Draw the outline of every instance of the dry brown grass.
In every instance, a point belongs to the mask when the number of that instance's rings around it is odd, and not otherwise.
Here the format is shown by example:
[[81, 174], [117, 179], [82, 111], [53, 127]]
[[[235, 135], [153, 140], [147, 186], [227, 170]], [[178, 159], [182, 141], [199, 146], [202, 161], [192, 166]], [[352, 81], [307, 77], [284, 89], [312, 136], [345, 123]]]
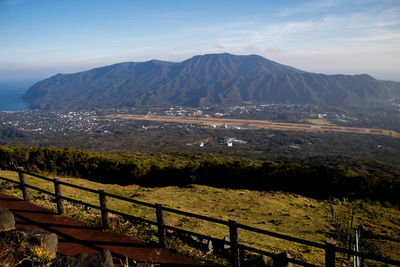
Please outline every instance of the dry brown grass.
[[306, 121], [309, 123], [317, 125], [336, 125], [331, 122], [325, 119], [307, 119]]
[[4, 267], [25, 266], [34, 266], [41, 267], [50, 266], [54, 257], [49, 255], [47, 251], [40, 247], [35, 245], [31, 245], [23, 239], [18, 242], [11, 241], [5, 238], [0, 238], [0, 266]]

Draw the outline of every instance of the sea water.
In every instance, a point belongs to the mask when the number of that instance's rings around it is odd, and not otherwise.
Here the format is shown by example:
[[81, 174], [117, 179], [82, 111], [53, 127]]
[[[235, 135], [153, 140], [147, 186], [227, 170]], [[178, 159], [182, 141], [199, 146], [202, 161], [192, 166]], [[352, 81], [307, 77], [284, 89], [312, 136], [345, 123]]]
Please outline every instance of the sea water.
[[35, 82], [20, 81], [16, 81], [10, 82], [0, 81], [0, 111], [18, 111], [29, 110], [29, 103], [25, 102], [22, 98], [25, 93]]

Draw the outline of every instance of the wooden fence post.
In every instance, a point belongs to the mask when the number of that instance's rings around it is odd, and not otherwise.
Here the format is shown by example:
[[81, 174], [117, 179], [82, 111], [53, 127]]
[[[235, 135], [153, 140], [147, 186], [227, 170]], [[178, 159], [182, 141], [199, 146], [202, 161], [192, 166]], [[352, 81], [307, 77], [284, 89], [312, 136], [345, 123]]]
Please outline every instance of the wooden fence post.
[[164, 248], [167, 247], [167, 239], [165, 226], [164, 221], [164, 217], [161, 203], [156, 203], [156, 212], [158, 231], [159, 243], [160, 247]]
[[55, 194], [55, 198], [57, 205], [58, 214], [63, 215], [64, 215], [64, 209], [62, 197], [60, 182], [59, 178], [54, 178], [54, 182]]
[[99, 196], [101, 212], [102, 220], [102, 226], [103, 230], [105, 230], [109, 228], [109, 222], [107, 208], [106, 198], [105, 191], [104, 189], [101, 189], [97, 192], [99, 192]]
[[27, 190], [25, 178], [24, 169], [23, 167], [19, 167], [17, 168], [18, 172], [20, 181], [20, 186], [22, 191], [23, 197], [24, 200], [29, 201], [29, 195]]
[[240, 256], [239, 243], [238, 236], [237, 219], [235, 218], [230, 218], [229, 221], [230, 242], [231, 250], [231, 265], [234, 267], [240, 267]]
[[336, 261], [335, 254], [335, 248], [337, 243], [335, 240], [331, 239], [330, 239], [325, 242], [326, 247], [325, 248], [325, 266], [328, 267], [335, 267], [335, 259]]

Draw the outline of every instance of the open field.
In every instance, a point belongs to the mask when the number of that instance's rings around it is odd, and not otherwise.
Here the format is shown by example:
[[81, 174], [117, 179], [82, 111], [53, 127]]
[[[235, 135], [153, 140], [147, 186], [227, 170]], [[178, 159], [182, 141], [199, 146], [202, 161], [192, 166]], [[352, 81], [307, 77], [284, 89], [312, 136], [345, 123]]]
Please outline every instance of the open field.
[[[232, 217], [236, 217], [240, 223], [288, 235], [318, 242], [324, 242], [335, 229], [332, 224], [333, 216], [344, 219], [352, 208], [355, 214], [353, 228], [361, 226], [374, 233], [400, 240], [400, 211], [395, 209], [387, 208], [362, 202], [350, 202], [336, 200], [332, 202], [318, 200], [281, 192], [271, 192], [244, 190], [222, 189], [198, 185], [192, 185], [185, 187], [177, 187], [173, 186], [152, 188], [133, 185], [128, 186], [106, 185], [76, 178], [62, 178], [63, 181], [95, 189], [105, 188], [107, 192], [151, 203], [160, 202], [169, 207], [226, 220]], [[305, 246], [276, 239], [263, 237], [240, 230], [239, 234], [241, 242], [251, 246], [274, 252], [287, 251], [294, 257], [317, 264], [323, 263], [323, 251]], [[226, 227], [194, 219], [190, 219], [177, 215], [166, 213], [166, 224], [220, 238], [230, 235]], [[115, 200], [109, 199], [107, 204], [113, 209], [155, 221], [155, 210]], [[376, 253], [400, 260], [400, 243], [391, 241], [375, 240], [371, 245]], [[63, 195], [98, 205], [98, 195], [81, 191], [63, 186]], [[27, 183], [54, 192], [52, 183], [28, 176]], [[2, 185], [2, 192], [21, 196], [20, 191], [15, 187], [9, 187]], [[13, 172], [0, 171], [0, 176], [18, 180], [17, 174]]]
[[390, 130], [367, 128], [361, 128], [338, 126], [319, 124], [282, 123], [274, 122], [270, 121], [237, 119], [203, 117], [178, 117], [170, 116], [148, 115], [122, 114], [107, 115], [106, 117], [125, 119], [164, 122], [169, 122], [191, 124], [197, 124], [209, 126], [214, 125], [220, 127], [225, 125], [230, 126], [234, 126], [243, 128], [260, 129], [286, 130], [299, 131], [339, 132], [344, 133], [371, 134], [396, 137], [400, 137], [400, 134], [394, 131]]
[[335, 124], [326, 119], [307, 119], [306, 122], [316, 125], [329, 125], [334, 126]]

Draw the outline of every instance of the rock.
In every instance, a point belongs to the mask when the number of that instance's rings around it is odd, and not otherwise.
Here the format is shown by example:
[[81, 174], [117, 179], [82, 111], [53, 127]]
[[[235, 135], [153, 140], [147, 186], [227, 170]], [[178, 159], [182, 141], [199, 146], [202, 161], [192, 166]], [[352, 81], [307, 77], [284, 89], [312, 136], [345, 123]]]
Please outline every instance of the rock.
[[212, 240], [206, 239], [202, 239], [201, 244], [201, 249], [205, 250], [205, 251], [209, 252], [213, 251], [213, 245]]
[[[224, 244], [223, 248], [226, 249], [230, 249], [230, 244], [228, 244], [230, 242], [230, 238], [228, 237], [224, 237], [223, 242], [224, 240]], [[227, 241], [228, 243], [226, 243]]]
[[14, 242], [18, 242], [25, 241], [32, 245], [36, 245], [46, 250], [51, 256], [55, 256], [57, 252], [58, 248], [58, 240], [57, 235], [53, 233], [49, 233], [38, 229], [19, 228], [5, 232], [0, 233], [0, 236], [7, 238], [14, 241]]
[[212, 252], [213, 250], [213, 245], [212, 240], [208, 240], [207, 247], [208, 252]]
[[9, 209], [2, 207], [0, 207], [0, 231], [7, 231], [15, 229], [15, 221], [14, 216], [9, 210]]
[[249, 255], [247, 259], [243, 262], [243, 266], [246, 267], [269, 267], [273, 266], [273, 259], [270, 257], [263, 255], [256, 255], [252, 254], [254, 255]]
[[265, 255], [261, 255], [260, 254], [261, 262], [263, 265], [264, 266], [272, 266], [273, 264], [273, 259], [270, 257]]
[[212, 240], [211, 240], [204, 238], [200, 238], [196, 236], [192, 235], [189, 235], [189, 240], [188, 240], [191, 245], [202, 250], [209, 252], [213, 251], [213, 245]]
[[88, 267], [114, 267], [112, 256], [110, 250], [103, 250], [96, 253], [90, 255], [83, 253], [81, 253], [75, 256], [70, 256], [58, 255], [56, 261], [50, 266], [57, 267], [62, 267], [66, 266], [73, 267], [79, 267], [83, 266]]
[[190, 236], [191, 241], [196, 242], [200, 242], [199, 238], [197, 236], [191, 235]]

